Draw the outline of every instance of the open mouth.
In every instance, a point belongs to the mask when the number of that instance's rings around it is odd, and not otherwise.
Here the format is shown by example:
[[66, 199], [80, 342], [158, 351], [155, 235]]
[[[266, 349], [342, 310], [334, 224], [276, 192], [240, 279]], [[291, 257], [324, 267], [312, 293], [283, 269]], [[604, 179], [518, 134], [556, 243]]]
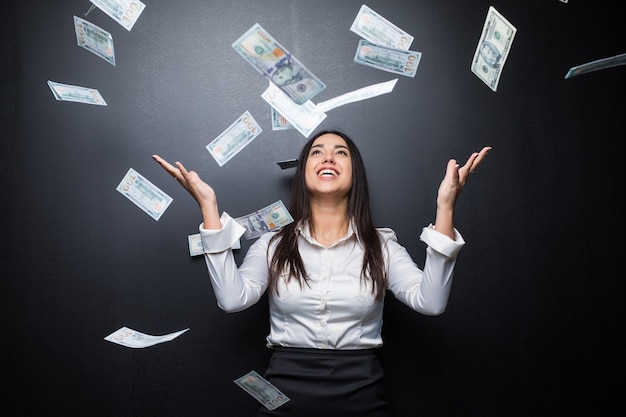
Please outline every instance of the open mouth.
[[318, 172], [318, 176], [323, 177], [336, 176], [337, 174], [338, 173], [334, 170], [330, 169], [323, 169]]

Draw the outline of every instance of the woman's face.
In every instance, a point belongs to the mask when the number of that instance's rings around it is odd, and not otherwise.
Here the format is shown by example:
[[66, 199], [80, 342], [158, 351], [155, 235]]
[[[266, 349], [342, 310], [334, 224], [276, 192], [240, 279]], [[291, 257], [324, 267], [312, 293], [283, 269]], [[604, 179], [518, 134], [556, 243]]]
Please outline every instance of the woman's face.
[[336, 134], [329, 133], [321, 136], [314, 141], [310, 150], [305, 167], [305, 179], [307, 187], [312, 195], [336, 195], [340, 197], [344, 197], [348, 195], [352, 184], [352, 162], [350, 152], [344, 139]]

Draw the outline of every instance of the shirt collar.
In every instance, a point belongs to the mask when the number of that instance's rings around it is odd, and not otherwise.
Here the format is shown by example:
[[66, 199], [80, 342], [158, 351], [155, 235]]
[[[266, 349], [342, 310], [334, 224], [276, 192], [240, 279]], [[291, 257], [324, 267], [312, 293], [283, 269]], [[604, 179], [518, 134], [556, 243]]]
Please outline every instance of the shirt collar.
[[[311, 236], [310, 227], [309, 223], [305, 221], [300, 221], [295, 228], [297, 232], [302, 237], [310, 243], [314, 245], [323, 246], [316, 240]], [[332, 247], [342, 242], [346, 241], [350, 239], [354, 236], [359, 245], [363, 247], [363, 244], [360, 238], [356, 228], [354, 224], [354, 220], [352, 218], [348, 226], [348, 231], [345, 237], [332, 244], [330, 247]]]

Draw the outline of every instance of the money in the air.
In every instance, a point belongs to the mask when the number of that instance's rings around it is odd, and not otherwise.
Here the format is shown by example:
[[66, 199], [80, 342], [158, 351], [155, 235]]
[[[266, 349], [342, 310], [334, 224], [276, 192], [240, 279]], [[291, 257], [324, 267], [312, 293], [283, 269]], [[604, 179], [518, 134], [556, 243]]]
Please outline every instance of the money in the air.
[[486, 84], [495, 92], [497, 88], [505, 62], [508, 56], [517, 29], [492, 6], [490, 6], [486, 18], [481, 36], [472, 61], [471, 68], [472, 72]]
[[366, 5], [362, 5], [350, 29], [350, 30], [366, 40], [378, 45], [385, 46], [396, 49], [408, 50], [414, 39], [414, 37], [398, 27]]
[[268, 409], [272, 411], [290, 400], [286, 395], [256, 372], [254, 370], [233, 381], [237, 384], [237, 385], [253, 397]]
[[279, 87], [287, 96], [297, 104], [302, 104], [309, 100], [325, 88], [325, 84], [314, 75], [270, 35], [260, 24], [256, 23], [236, 41], [231, 46], [259, 72], [269, 79], [272, 83]]
[[360, 40], [358, 44], [356, 53], [353, 62], [396, 74], [410, 77], [414, 77], [423, 53], [414, 51], [394, 49], [374, 44], [366, 40]]
[[221, 167], [237, 154], [263, 131], [250, 113], [246, 111], [216, 138], [205, 147], [211, 154], [219, 165]]
[[131, 31], [137, 20], [145, 8], [145, 4], [138, 0], [89, 0], [97, 7], [123, 27], [129, 31]]
[[97, 89], [90, 88], [60, 83], [48, 80], [47, 83], [51, 90], [56, 100], [61, 101], [65, 101], [96, 105], [107, 106], [107, 104]]
[[186, 332], [190, 328], [168, 334], [159, 336], [154, 336], [137, 331], [127, 327], [123, 327], [103, 338], [106, 340], [126, 347], [135, 348], [143, 348], [155, 345], [161, 343], [173, 340], [180, 335]]
[[116, 65], [115, 60], [115, 56], [113, 40], [111, 34], [103, 29], [79, 17], [74, 16], [74, 25], [78, 46], [79, 46], [93, 53], [113, 65]]
[[267, 232], [273, 231], [293, 222], [293, 218], [281, 200], [278, 201], [252, 213], [233, 219], [246, 229], [244, 236], [248, 240], [256, 238]]
[[130, 168], [116, 189], [118, 191], [155, 220], [158, 220], [169, 206], [173, 200], [170, 196], [166, 194], [144, 177], [132, 168]]

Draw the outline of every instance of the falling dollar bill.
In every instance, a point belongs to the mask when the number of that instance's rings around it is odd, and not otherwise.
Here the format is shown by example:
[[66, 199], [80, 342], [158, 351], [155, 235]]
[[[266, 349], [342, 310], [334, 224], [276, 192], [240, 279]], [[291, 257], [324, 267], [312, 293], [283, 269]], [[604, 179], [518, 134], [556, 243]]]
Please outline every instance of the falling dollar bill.
[[48, 80], [47, 83], [51, 90], [56, 100], [61, 101], [68, 101], [96, 105], [107, 106], [107, 104], [97, 89], [65, 84], [60, 83]]
[[236, 384], [253, 397], [268, 409], [272, 411], [290, 400], [286, 395], [256, 372], [254, 370], [249, 372], [241, 377], [234, 380]]
[[294, 128], [284, 116], [277, 112], [275, 108], [270, 106], [271, 112], [272, 130], [289, 130]]
[[362, 5], [350, 29], [350, 30], [363, 38], [375, 44], [385, 46], [396, 49], [408, 50], [414, 39], [414, 37], [398, 27], [367, 6]]
[[291, 124], [291, 125], [307, 138], [312, 132], [327, 116], [325, 113], [317, 111], [314, 103], [309, 100], [302, 104], [296, 104], [277, 86], [270, 82], [269, 86], [262, 95], [262, 98]]
[[277, 162], [277, 166], [278, 164], [280, 168], [284, 170], [285, 169], [293, 168], [297, 167], [298, 163], [298, 159], [297, 158], [295, 159], [290, 159]]
[[[191, 257], [202, 255], [204, 251], [200, 233], [196, 233], [188, 236], [188, 240], [189, 252]], [[231, 247], [231, 249], [241, 249], [240, 241], [238, 239]]]
[[479, 42], [474, 55], [471, 67], [472, 72], [476, 75], [495, 92], [497, 88], [503, 67], [508, 56], [517, 29], [507, 20], [492, 6], [490, 5]]
[[138, 0], [90, 0], [92, 3], [127, 30], [130, 31], [145, 8], [145, 4]]
[[366, 40], [360, 40], [358, 44], [356, 53], [354, 58], [354, 62], [396, 74], [405, 76], [414, 77], [422, 55], [422, 53], [413, 51], [394, 49], [374, 44]]
[[112, 37], [110, 33], [91, 23], [79, 17], [74, 16], [74, 25], [78, 46], [82, 47], [98, 56], [113, 65], [116, 65], [115, 60], [114, 46]]
[[224, 131], [216, 138], [205, 147], [211, 154], [219, 165], [221, 167], [231, 159], [245, 147], [262, 132], [262, 130], [250, 113], [246, 111]]
[[610, 57], [592, 61], [587, 63], [570, 68], [565, 76], [565, 80], [573, 77], [579, 75], [599, 70], [613, 67], [622, 65], [626, 65], [626, 53]]
[[104, 338], [105, 340], [124, 346], [132, 348], [144, 348], [172, 340], [187, 331], [190, 328], [168, 334], [159, 336], [148, 335], [126, 327], [122, 327]]
[[326, 87], [324, 84], [283, 47], [266, 31], [257, 23], [231, 45], [235, 50], [258, 71], [276, 85], [292, 100], [297, 104], [301, 104], [312, 98]]
[[280, 228], [294, 221], [292, 217], [281, 200], [278, 201], [250, 214], [233, 219], [247, 230], [243, 235], [247, 240], [256, 238], [267, 232]]
[[322, 112], [326, 112], [340, 106], [354, 102], [363, 100], [391, 92], [397, 82], [397, 78], [392, 80], [363, 87], [359, 89], [348, 92], [317, 104], [316, 107], [317, 111]]
[[173, 199], [132, 168], [130, 168], [116, 189], [123, 195], [149, 215], [154, 219], [158, 221], [161, 216], [170, 205]]

